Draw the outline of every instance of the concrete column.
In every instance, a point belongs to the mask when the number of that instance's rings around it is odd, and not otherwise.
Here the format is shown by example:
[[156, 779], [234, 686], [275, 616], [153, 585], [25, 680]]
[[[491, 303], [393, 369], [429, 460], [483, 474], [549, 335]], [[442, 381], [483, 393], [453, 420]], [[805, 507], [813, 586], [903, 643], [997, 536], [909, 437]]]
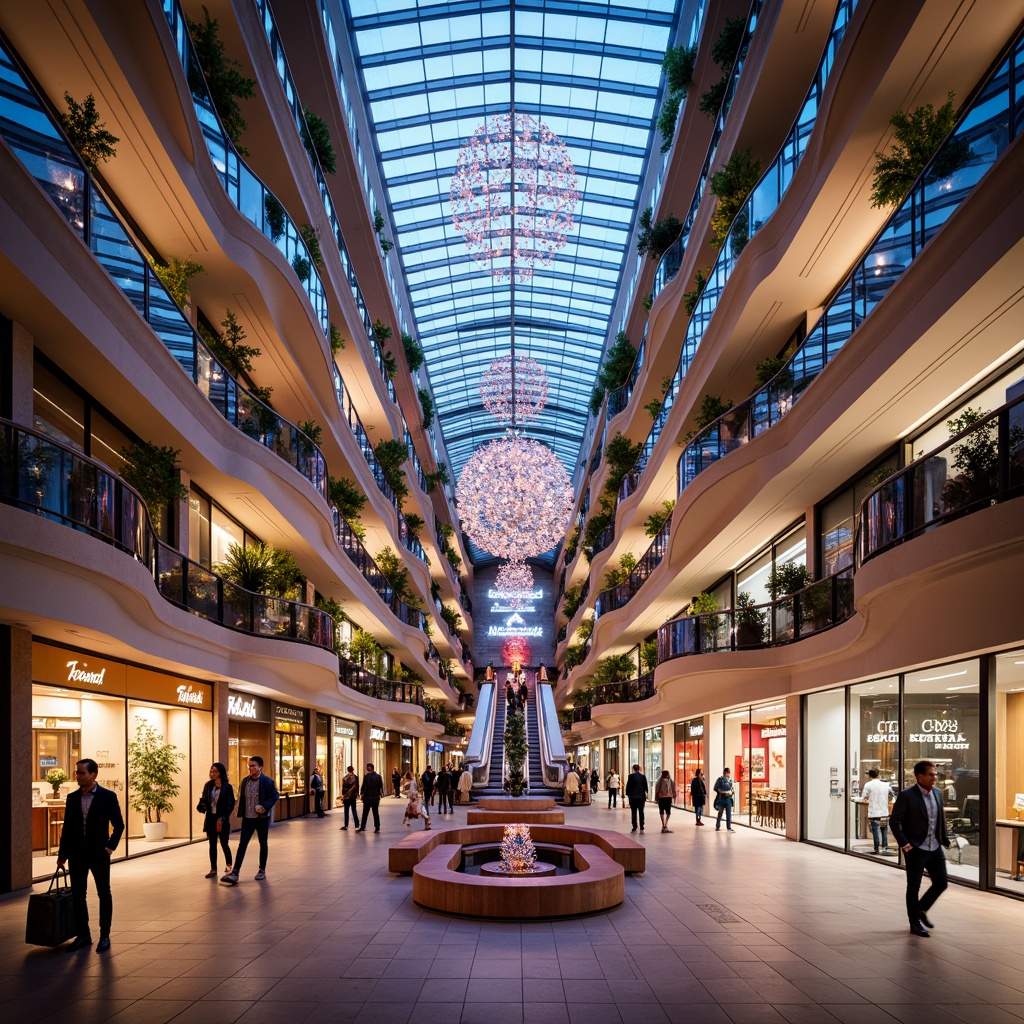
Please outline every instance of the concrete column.
[[[215, 759], [230, 768], [229, 725], [228, 705], [229, 685], [227, 681], [216, 681], [213, 686], [213, 734]], [[236, 787], [239, 780], [235, 780]]]
[[26, 426], [32, 426], [34, 417], [33, 412], [34, 355], [33, 336], [20, 324], [15, 321], [12, 325], [12, 413], [11, 417], [14, 422]]
[[788, 695], [786, 702], [786, 837], [797, 842], [800, 838], [800, 823], [802, 800], [800, 763], [802, 759], [802, 738], [801, 699], [800, 695]]
[[30, 887], [32, 878], [32, 792], [30, 784], [30, 766], [32, 762], [32, 634], [27, 630], [10, 626], [0, 626], [0, 736], [10, 737], [0, 756], [10, 789], [9, 826], [9, 844], [0, 844], [0, 892], [11, 892]]
[[[187, 496], [174, 511], [174, 519], [176, 544], [178, 551], [188, 556], [190, 548], [190, 510], [189, 499]], [[179, 470], [179, 478], [181, 483], [186, 489], [190, 489], [191, 479], [185, 470]]]

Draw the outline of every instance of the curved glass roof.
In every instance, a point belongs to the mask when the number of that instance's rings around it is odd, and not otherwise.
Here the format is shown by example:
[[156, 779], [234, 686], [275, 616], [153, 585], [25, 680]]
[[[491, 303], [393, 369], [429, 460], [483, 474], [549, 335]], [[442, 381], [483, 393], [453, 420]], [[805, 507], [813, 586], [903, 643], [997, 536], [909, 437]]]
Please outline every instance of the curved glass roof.
[[[578, 177], [580, 198], [567, 242], [548, 267], [536, 267], [531, 279], [515, 284], [515, 352], [538, 359], [550, 377], [547, 406], [526, 433], [552, 446], [572, 476], [586, 424], [587, 409], [625, 261], [625, 249], [635, 217], [639, 184], [651, 146], [662, 57], [674, 34], [677, 0], [631, 0], [627, 3], [556, 0], [515, 0], [514, 16], [507, 1], [347, 0], [348, 23], [355, 43], [419, 339], [424, 349], [454, 481], [472, 452], [505, 429], [483, 409], [478, 385], [491, 360], [509, 353], [511, 284], [491, 277], [471, 254], [453, 225], [449, 191], [460, 147], [489, 116], [508, 113], [514, 98], [516, 113], [534, 115], [564, 141]], [[510, 46], [510, 23], [515, 25], [514, 47]]]

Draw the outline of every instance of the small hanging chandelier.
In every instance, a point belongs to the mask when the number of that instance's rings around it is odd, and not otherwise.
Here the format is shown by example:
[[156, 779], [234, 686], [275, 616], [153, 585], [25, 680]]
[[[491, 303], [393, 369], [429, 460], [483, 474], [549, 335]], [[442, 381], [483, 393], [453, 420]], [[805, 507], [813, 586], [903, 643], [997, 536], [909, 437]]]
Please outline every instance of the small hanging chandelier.
[[527, 422], [535, 418], [545, 406], [548, 395], [548, 374], [536, 360], [526, 356], [516, 355], [513, 369], [513, 357], [509, 355], [492, 361], [489, 370], [484, 372], [480, 388], [481, 399], [485, 408], [501, 423], [513, 423], [513, 416], [519, 422]]
[[523, 607], [532, 595], [534, 580], [532, 569], [525, 563], [521, 561], [509, 561], [500, 568], [495, 578], [495, 587], [501, 597], [505, 599], [510, 607], [517, 610]]

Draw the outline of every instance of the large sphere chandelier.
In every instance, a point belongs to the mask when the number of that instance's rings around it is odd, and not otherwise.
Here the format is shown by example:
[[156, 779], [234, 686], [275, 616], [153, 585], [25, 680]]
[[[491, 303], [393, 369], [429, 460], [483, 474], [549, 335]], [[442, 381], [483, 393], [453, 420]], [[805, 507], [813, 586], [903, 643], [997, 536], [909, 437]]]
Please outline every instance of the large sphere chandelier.
[[552, 450], [539, 442], [510, 433], [477, 449], [465, 465], [456, 487], [458, 510], [464, 529], [478, 547], [496, 556], [518, 561], [550, 550], [562, 539], [570, 522], [574, 501], [572, 485], [561, 462]]
[[[548, 374], [536, 360], [519, 354], [515, 358], [514, 373], [512, 356], [504, 356], [491, 362], [489, 370], [484, 372], [480, 388], [481, 399], [485, 408], [501, 423], [513, 423], [513, 413], [517, 422], [522, 423], [534, 419], [544, 407], [548, 396]], [[515, 391], [513, 396], [513, 378]]]
[[526, 563], [519, 561], [511, 561], [504, 564], [498, 571], [495, 581], [495, 587], [499, 594], [506, 600], [510, 607], [517, 610], [525, 606], [533, 592], [534, 578], [532, 570]]
[[526, 665], [531, 663], [532, 657], [531, 647], [527, 639], [521, 636], [514, 636], [506, 639], [502, 644], [501, 655], [503, 664], [510, 667], [514, 664]]
[[506, 279], [513, 273], [520, 282], [530, 279], [535, 264], [550, 265], [555, 253], [563, 247], [574, 224], [574, 214], [579, 199], [578, 178], [564, 144], [550, 128], [529, 114], [514, 113], [515, 132], [512, 136], [513, 114], [491, 115], [460, 148], [449, 192], [454, 227], [463, 234], [470, 253], [497, 279]]

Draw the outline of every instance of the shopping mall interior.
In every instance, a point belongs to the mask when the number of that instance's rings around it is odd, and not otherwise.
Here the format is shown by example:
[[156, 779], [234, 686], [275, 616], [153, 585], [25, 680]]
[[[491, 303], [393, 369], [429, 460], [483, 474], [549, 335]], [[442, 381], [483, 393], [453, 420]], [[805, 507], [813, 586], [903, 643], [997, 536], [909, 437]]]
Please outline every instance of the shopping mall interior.
[[[458, 1004], [460, 1020], [617, 1018], [640, 1003], [674, 1021], [693, 1002], [709, 1021], [941, 1019], [999, 1021], [1024, 1017], [1024, 977], [1013, 941], [1024, 891], [1024, 619], [1014, 595], [1024, 568], [1024, 155], [1024, 0], [476, 0], [466, 3], [401, 0], [67, 0], [62, 5], [0, 4], [0, 446], [0, 718], [14, 807], [0, 854], [1, 1001], [38, 1021], [74, 1000], [97, 1019], [266, 1015], [278, 998], [330, 1019], [413, 1020], [436, 1002]], [[607, 790], [638, 766], [648, 781], [646, 871], [625, 876], [623, 902], [600, 914], [528, 925], [447, 918], [416, 903], [408, 878], [388, 870], [402, 801], [388, 797], [382, 833], [357, 847], [339, 829], [346, 769], [373, 763], [391, 788], [430, 769], [468, 777], [475, 798], [519, 789], [552, 799], [568, 823], [633, 835]], [[50, 884], [80, 758], [91, 758], [125, 814], [112, 874], [123, 928], [115, 969], [63, 990], [68, 970], [20, 941], [27, 895]], [[931, 761], [948, 828], [949, 924], [908, 961], [899, 914], [905, 860], [864, 789], [880, 779], [892, 800]], [[214, 761], [237, 787], [256, 755], [275, 786], [272, 887], [210, 885], [210, 907], [194, 902], [207, 835], [198, 805]], [[711, 783], [728, 769], [734, 783], [733, 834], [693, 828], [696, 771]], [[508, 685], [523, 686], [525, 761], [510, 762]], [[671, 783], [672, 832], [657, 829], [656, 782]], [[237, 954], [224, 921], [260, 932]], [[317, 819], [312, 780], [322, 780], [326, 820]]]

